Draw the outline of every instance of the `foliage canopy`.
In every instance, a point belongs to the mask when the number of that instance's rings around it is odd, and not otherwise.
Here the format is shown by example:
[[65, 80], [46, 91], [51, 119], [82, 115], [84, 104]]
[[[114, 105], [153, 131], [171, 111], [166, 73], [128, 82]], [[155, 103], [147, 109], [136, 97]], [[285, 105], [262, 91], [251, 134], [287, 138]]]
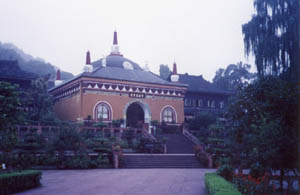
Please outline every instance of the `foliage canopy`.
[[249, 56], [252, 52], [255, 57], [255, 61], [259, 76], [270, 75], [282, 76], [286, 80], [299, 81], [299, 46], [300, 48], [299, 39], [300, 36], [299, 31], [299, 0], [254, 0], [254, 6], [256, 10], [256, 14], [252, 16], [252, 19], [247, 23], [242, 26], [242, 31], [244, 35], [245, 53]]
[[170, 69], [169, 69], [168, 65], [165, 65], [161, 64], [160, 67], [159, 71], [160, 73], [160, 77], [165, 80], [167, 80], [171, 73]]
[[16, 123], [19, 118], [21, 110], [20, 111], [21, 106], [20, 97], [20, 93], [17, 85], [14, 85], [7, 82], [0, 81], [0, 130], [4, 130], [8, 127]]
[[282, 170], [286, 169], [293, 170], [299, 168], [300, 147], [299, 126], [298, 117], [300, 113], [299, 104], [300, 91], [299, 87], [274, 76], [268, 76], [259, 79], [253, 83], [240, 89], [234, 99], [233, 103], [229, 106], [227, 114], [227, 129], [230, 129], [231, 151], [237, 164], [243, 164], [249, 166], [252, 164], [258, 164], [268, 170]]
[[226, 69], [221, 68], [216, 71], [216, 75], [213, 79], [213, 84], [218, 88], [226, 90], [230, 90], [235, 91], [241, 85], [243, 85], [249, 83], [256, 75], [253, 73], [249, 72], [251, 68], [251, 64], [244, 64], [240, 62], [236, 64], [232, 64], [228, 65]]

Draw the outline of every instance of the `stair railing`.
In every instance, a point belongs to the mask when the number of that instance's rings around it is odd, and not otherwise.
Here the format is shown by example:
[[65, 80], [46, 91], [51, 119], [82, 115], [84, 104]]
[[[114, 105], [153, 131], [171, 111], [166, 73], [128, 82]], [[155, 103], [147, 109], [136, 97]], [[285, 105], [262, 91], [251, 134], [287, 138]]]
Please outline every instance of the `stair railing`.
[[182, 130], [183, 135], [189, 139], [191, 141], [199, 148], [202, 153], [204, 153], [208, 160], [208, 167], [211, 168], [213, 167], [212, 159], [212, 155], [206, 152], [205, 145], [206, 144], [201, 143], [197, 137], [196, 137], [185, 128], [185, 126], [183, 126], [183, 132]]
[[199, 146], [203, 146], [203, 144], [199, 141], [197, 137], [196, 137], [191, 133], [187, 130], [185, 129], [183, 129], [183, 135], [186, 137], [196, 145]]
[[146, 130], [148, 129], [143, 129], [143, 135], [148, 138], [152, 140], [152, 141], [156, 141], [156, 138], [151, 134]]

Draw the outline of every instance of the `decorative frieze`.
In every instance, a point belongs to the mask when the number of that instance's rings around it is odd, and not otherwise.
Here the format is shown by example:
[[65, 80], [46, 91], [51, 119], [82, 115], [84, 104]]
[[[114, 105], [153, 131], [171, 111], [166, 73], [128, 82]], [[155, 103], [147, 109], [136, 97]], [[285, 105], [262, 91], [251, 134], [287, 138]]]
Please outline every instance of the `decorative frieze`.
[[[129, 97], [138, 98], [145, 98], [148, 93], [149, 95], [162, 96], [176, 97], [176, 98], [185, 96], [184, 95], [184, 91], [182, 90], [171, 89], [165, 88], [149, 87], [139, 86], [120, 84], [103, 82], [89, 81], [83, 81], [81, 85], [83, 89], [85, 88], [91, 90], [97, 90], [111, 92], [113, 91], [118, 93], [121, 94], [127, 93]], [[54, 95], [54, 97], [59, 99], [60, 98], [68, 96], [79, 91], [80, 89], [79, 83], [77, 83], [77, 84], [66, 89]]]
[[[55, 100], [56, 100], [67, 97], [71, 96], [78, 93], [80, 91], [80, 87], [79, 83], [76, 84], [71, 86], [63, 90], [58, 92], [53, 95]], [[89, 87], [92, 88], [92, 86]]]

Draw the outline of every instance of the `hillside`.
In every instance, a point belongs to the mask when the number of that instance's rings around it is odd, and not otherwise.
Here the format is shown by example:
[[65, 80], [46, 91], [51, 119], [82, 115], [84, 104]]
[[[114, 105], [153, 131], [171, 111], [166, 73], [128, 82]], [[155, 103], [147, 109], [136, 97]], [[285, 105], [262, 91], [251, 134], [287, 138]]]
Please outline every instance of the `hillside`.
[[[23, 52], [23, 51], [14, 45], [10, 43], [1, 43], [0, 41], [0, 60], [18, 60], [19, 65], [22, 70], [30, 72], [35, 73], [40, 76], [46, 75], [50, 73], [51, 75], [50, 79], [52, 80], [55, 79], [56, 75], [56, 69], [58, 68], [51, 64], [46, 62], [41, 58], [35, 58], [32, 56]], [[72, 78], [73, 76], [71, 73], [67, 72], [61, 71], [61, 79], [64, 80]]]

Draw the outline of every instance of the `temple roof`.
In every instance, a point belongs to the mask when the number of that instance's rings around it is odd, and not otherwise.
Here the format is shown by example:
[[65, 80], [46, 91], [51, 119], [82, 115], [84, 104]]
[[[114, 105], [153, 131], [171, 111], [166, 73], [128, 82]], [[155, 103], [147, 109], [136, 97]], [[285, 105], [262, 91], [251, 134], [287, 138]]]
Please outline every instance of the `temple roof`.
[[115, 68], [129, 69], [130, 67], [128, 68], [128, 65], [132, 67], [132, 69], [137, 70], [143, 70], [138, 64], [129, 59], [122, 56], [122, 55], [111, 54], [94, 62], [92, 64], [94, 68], [105, 67], [117, 67]]
[[6, 79], [10, 79], [27, 80], [33, 80], [37, 78], [39, 76], [35, 74], [30, 72], [24, 71], [19, 67], [18, 62], [17, 60], [0, 60], [0, 78]]
[[186, 86], [179, 83], [173, 83], [160, 78], [159, 76], [149, 71], [139, 70], [130, 70], [121, 68], [111, 67], [102, 67], [97, 69], [90, 74], [85, 74], [85, 76], [103, 78], [107, 78], [117, 80], [121, 80], [137, 82], [149, 83], [167, 85], [173, 85]]
[[220, 89], [213, 86], [213, 84], [205, 80], [202, 76], [203, 75], [197, 76], [185, 74], [179, 74], [179, 82], [185, 84], [189, 85], [188, 86], [187, 92], [201, 92], [212, 93], [223, 94], [228, 95], [232, 93], [229, 91]]
[[65, 81], [60, 85], [56, 86], [49, 91], [51, 91], [57, 88], [77, 79], [81, 77], [85, 77], [96, 78], [107, 79], [123, 81], [136, 82], [164, 85], [174, 86], [187, 87], [187, 85], [186, 84], [170, 82], [160, 78], [159, 76], [149, 71], [139, 70], [130, 70], [121, 68], [111, 67], [100, 67], [91, 72], [92, 73], [86, 72], [84, 72], [80, 74], [69, 80]]
[[[49, 90], [50, 91], [64, 85], [65, 84], [75, 80], [81, 77], [85, 77], [106, 79], [135, 82], [164, 85], [174, 86], [187, 87], [187, 85], [181, 83], [175, 82], [170, 82], [160, 78], [159, 76], [149, 71], [144, 70], [136, 63], [131, 60], [126, 58], [119, 52], [119, 48], [117, 38], [117, 32], [115, 31], [114, 33], [112, 50], [110, 54], [92, 63], [93, 68], [92, 72], [86, 71], [67, 81]], [[88, 51], [87, 55], [88, 63], [90, 60], [90, 54]]]

